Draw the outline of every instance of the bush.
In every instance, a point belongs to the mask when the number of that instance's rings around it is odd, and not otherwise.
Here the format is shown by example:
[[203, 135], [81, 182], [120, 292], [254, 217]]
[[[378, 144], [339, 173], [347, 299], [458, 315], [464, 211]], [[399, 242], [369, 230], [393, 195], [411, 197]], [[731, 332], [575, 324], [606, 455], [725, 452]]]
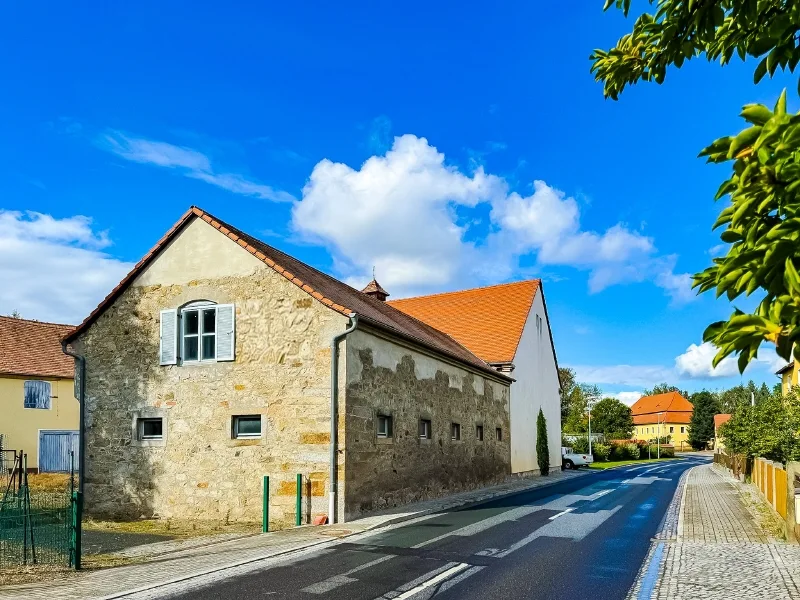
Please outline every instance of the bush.
[[627, 457], [623, 444], [612, 444], [610, 454], [609, 456], [610, 460], [617, 461], [625, 460]]
[[537, 419], [537, 435], [536, 448], [538, 463], [541, 475], [545, 476], [549, 474], [549, 451], [546, 421], [545, 417], [541, 408], [540, 409]]
[[674, 458], [675, 454], [674, 447], [670, 446], [666, 447], [662, 446], [661, 449], [660, 454], [662, 458]]
[[595, 460], [600, 461], [608, 461], [612, 450], [611, 446], [607, 444], [595, 443], [593, 446], [593, 455]]
[[623, 445], [624, 450], [624, 454], [626, 455], [625, 459], [635, 460], [639, 459], [641, 454], [639, 445], [632, 443]]
[[589, 447], [588, 437], [579, 437], [571, 445], [575, 453], [583, 454], [584, 453], [588, 453]]

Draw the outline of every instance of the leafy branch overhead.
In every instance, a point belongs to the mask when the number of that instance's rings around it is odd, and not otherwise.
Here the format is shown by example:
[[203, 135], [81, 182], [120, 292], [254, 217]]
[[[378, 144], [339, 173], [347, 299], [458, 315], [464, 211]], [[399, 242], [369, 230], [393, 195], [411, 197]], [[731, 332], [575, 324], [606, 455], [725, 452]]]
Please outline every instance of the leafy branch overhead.
[[[736, 135], [718, 139], [700, 153], [711, 163], [731, 163], [731, 176], [720, 186], [715, 199], [728, 199], [713, 228], [722, 228], [721, 239], [728, 247], [726, 255], [713, 259], [713, 265], [694, 277], [694, 286], [702, 293], [714, 290], [718, 297], [725, 294], [730, 301], [758, 292], [761, 302], [751, 314], [737, 309], [728, 320], [711, 324], [704, 333], [704, 341], [712, 342], [719, 349], [713, 365], [736, 353], [740, 372], [755, 358], [763, 340], [774, 343], [780, 356], [789, 361], [793, 349], [800, 360], [800, 260], [800, 114], [788, 113], [785, 90], [772, 110], [758, 103], [745, 106], [740, 116], [750, 125]], [[779, 69], [794, 72], [800, 59], [800, 0], [649, 0], [656, 5], [655, 14], [644, 14], [636, 19], [632, 32], [622, 37], [612, 50], [595, 50], [591, 57], [594, 77], [603, 83], [605, 96], [616, 100], [625, 87], [642, 80], [663, 83], [668, 66], [681, 67], [684, 61], [701, 56], [727, 64], [735, 56], [760, 58], [754, 72], [755, 83]], [[606, 0], [605, 9], [614, 6], [628, 15], [631, 0]]]

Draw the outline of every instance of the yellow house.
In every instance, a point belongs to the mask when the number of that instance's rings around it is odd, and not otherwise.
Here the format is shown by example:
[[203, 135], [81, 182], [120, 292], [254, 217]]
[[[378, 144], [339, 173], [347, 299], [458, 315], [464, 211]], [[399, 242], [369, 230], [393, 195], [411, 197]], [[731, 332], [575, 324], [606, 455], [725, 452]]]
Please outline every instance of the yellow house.
[[781, 387], [783, 395], [787, 395], [798, 383], [798, 372], [800, 365], [795, 359], [793, 362], [789, 363], [775, 373], [781, 378]]
[[693, 405], [676, 391], [668, 393], [642, 397], [631, 407], [634, 424], [634, 431], [633, 438], [637, 440], [654, 441], [661, 437], [669, 436], [671, 444], [677, 449], [688, 447], [688, 428], [693, 410]]
[[0, 316], [0, 447], [5, 450], [23, 451], [27, 456], [28, 470], [68, 471], [70, 467], [70, 450], [77, 450], [77, 433], [79, 422], [79, 406], [74, 394], [73, 376], [74, 372], [73, 359], [61, 352], [61, 338], [74, 328], [70, 326]]

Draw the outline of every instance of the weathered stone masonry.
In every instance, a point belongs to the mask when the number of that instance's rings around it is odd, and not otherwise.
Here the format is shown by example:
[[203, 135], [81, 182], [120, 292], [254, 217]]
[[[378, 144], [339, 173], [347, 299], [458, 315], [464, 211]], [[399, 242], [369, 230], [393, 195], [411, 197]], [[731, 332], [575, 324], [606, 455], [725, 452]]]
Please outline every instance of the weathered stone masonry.
[[[366, 512], [439, 496], [502, 481], [510, 475], [508, 386], [362, 331], [349, 335], [347, 343], [348, 379], [346, 402], [346, 440], [345, 514], [348, 520]], [[377, 438], [376, 419], [379, 413], [393, 418], [394, 434], [392, 439]], [[431, 420], [432, 439], [419, 439], [419, 419]], [[451, 439], [451, 422], [461, 425], [461, 439], [455, 442]], [[476, 425], [484, 426], [484, 440], [479, 442], [476, 435]], [[501, 441], [494, 438], [498, 426], [504, 432]]]

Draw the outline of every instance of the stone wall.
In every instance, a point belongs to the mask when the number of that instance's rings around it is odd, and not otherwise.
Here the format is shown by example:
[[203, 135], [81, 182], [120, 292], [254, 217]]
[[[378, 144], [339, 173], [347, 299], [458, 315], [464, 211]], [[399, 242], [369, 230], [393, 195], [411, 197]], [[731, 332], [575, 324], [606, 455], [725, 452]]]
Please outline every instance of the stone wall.
[[[403, 347], [381, 337], [360, 329], [347, 337], [347, 390], [344, 404], [346, 413], [345, 508], [345, 518], [351, 519], [367, 512], [440, 496], [503, 481], [510, 475], [509, 422], [509, 390], [508, 385], [412, 349]], [[394, 433], [392, 438], [377, 438], [376, 417], [380, 414], [392, 415]], [[432, 422], [432, 439], [420, 439], [418, 432], [419, 422], [422, 417]], [[461, 441], [452, 441], [450, 427], [453, 422], [461, 424]], [[477, 441], [476, 425], [484, 426], [484, 441]], [[496, 428], [502, 429], [502, 440], [496, 440]]]
[[[258, 521], [261, 517], [263, 475], [271, 475], [271, 518], [274, 527], [294, 522], [295, 473], [310, 477], [311, 507], [304, 506], [304, 513], [327, 514], [329, 432], [330, 338], [347, 327], [347, 319], [322, 305], [202, 221], [195, 220], [79, 339], [77, 347], [87, 360], [87, 451], [86, 506], [88, 513], [119, 518], [151, 517], [208, 519], [222, 521]], [[159, 311], [200, 299], [236, 305], [236, 361], [184, 366], [159, 366]], [[131, 432], [135, 415], [164, 415], [166, 439], [162, 446], [142, 447]], [[239, 414], [262, 414], [262, 439], [234, 440], [231, 434], [231, 416]], [[221, 262], [230, 276], [220, 275]], [[339, 358], [344, 375], [345, 356]]]

